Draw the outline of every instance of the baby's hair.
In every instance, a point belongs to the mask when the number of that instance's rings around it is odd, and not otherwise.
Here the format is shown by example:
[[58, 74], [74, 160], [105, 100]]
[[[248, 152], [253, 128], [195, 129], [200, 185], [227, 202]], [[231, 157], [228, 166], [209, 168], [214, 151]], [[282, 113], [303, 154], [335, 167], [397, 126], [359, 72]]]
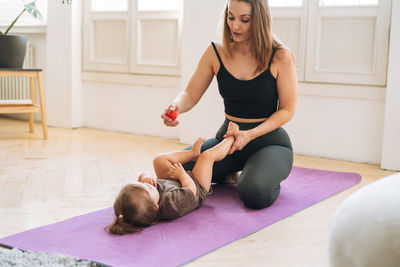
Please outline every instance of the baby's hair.
[[129, 184], [122, 188], [114, 203], [114, 210], [116, 217], [112, 223], [104, 228], [110, 232], [110, 233], [120, 235], [139, 232], [144, 228], [152, 225], [158, 223], [158, 210], [154, 210], [154, 203], [151, 199], [149, 194], [142, 188], [131, 184]]

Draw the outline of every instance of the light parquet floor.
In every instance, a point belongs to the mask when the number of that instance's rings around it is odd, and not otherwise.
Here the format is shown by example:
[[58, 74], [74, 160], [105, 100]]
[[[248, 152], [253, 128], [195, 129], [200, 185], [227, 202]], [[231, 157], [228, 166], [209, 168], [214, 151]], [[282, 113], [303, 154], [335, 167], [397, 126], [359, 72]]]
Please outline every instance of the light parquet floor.
[[[152, 156], [161, 152], [181, 149], [186, 146], [175, 140], [105, 131], [85, 128], [73, 129], [49, 128], [49, 140], [43, 140], [40, 123], [35, 125], [35, 134], [28, 133], [28, 123], [24, 121], [12, 120], [0, 117], [0, 237], [6, 236], [40, 226], [52, 223], [92, 211], [111, 206], [117, 193], [124, 184], [136, 179], [138, 172], [152, 169]], [[371, 182], [394, 172], [381, 170], [377, 165], [365, 164], [295, 155], [295, 166], [337, 171], [356, 172], [362, 175], [362, 182], [358, 185], [266, 228], [191, 262], [188, 266], [253, 266], [294, 267], [303, 266], [312, 267], [327, 266], [327, 256], [326, 247], [330, 221], [338, 205], [353, 192]]]

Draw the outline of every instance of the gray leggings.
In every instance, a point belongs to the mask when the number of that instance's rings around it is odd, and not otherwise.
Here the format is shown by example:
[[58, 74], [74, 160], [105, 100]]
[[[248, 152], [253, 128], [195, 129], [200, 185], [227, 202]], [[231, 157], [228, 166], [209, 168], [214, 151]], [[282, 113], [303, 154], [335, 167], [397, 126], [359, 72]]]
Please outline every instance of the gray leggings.
[[[286, 131], [282, 127], [257, 138], [248, 143], [243, 149], [227, 156], [221, 161], [214, 163], [212, 182], [217, 183], [223, 183], [226, 175], [242, 170], [237, 186], [239, 194], [244, 204], [250, 208], [257, 209], [268, 207], [278, 198], [280, 191], [280, 183], [287, 178], [292, 168], [293, 160], [293, 153], [290, 139]], [[218, 131], [215, 138], [208, 139], [203, 145], [201, 150], [204, 151], [214, 146], [223, 140], [223, 135], [226, 133], [229, 121], [226, 119]], [[257, 126], [262, 122], [254, 123], [240, 123], [234, 122], [239, 125], [240, 130], [248, 130]], [[192, 170], [194, 166], [194, 162], [189, 162], [183, 165], [186, 170]], [[184, 150], [190, 149], [190, 146]]]

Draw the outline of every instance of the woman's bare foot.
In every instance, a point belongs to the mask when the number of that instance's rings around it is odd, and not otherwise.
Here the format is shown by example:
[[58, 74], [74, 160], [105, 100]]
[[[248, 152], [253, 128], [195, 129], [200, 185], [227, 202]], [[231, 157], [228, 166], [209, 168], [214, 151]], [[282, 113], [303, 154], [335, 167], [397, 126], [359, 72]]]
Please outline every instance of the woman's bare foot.
[[237, 184], [238, 182], [238, 178], [239, 180], [240, 174], [242, 172], [235, 172], [230, 174], [226, 176], [225, 175], [224, 183], [227, 184]]
[[198, 157], [201, 153], [201, 149], [202, 145], [206, 140], [203, 138], [198, 138], [193, 145], [191, 149], [191, 150], [193, 154], [193, 161], [196, 161]]
[[174, 163], [176, 164], [171, 164], [171, 166], [168, 171], [168, 177], [174, 179], [178, 179], [183, 176], [188, 175], [183, 167], [181, 163]]

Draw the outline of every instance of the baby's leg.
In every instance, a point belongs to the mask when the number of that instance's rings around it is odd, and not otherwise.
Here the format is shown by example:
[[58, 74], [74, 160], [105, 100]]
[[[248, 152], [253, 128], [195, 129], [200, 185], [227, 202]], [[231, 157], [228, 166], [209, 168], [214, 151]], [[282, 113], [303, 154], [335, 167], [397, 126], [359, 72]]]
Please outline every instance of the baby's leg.
[[184, 163], [192, 161], [196, 161], [200, 154], [201, 147], [205, 140], [199, 137], [193, 145], [191, 150], [183, 151], [176, 151], [163, 153], [156, 156], [153, 161], [154, 170], [158, 178], [168, 178], [169, 172], [173, 164], [178, 163]]
[[212, 171], [213, 166], [214, 162], [219, 161], [225, 158], [229, 151], [234, 141], [234, 136], [229, 136], [231, 137], [226, 138], [221, 142], [215, 146], [203, 152], [198, 158], [192, 172], [195, 178], [205, 191], [209, 191], [211, 185]]

